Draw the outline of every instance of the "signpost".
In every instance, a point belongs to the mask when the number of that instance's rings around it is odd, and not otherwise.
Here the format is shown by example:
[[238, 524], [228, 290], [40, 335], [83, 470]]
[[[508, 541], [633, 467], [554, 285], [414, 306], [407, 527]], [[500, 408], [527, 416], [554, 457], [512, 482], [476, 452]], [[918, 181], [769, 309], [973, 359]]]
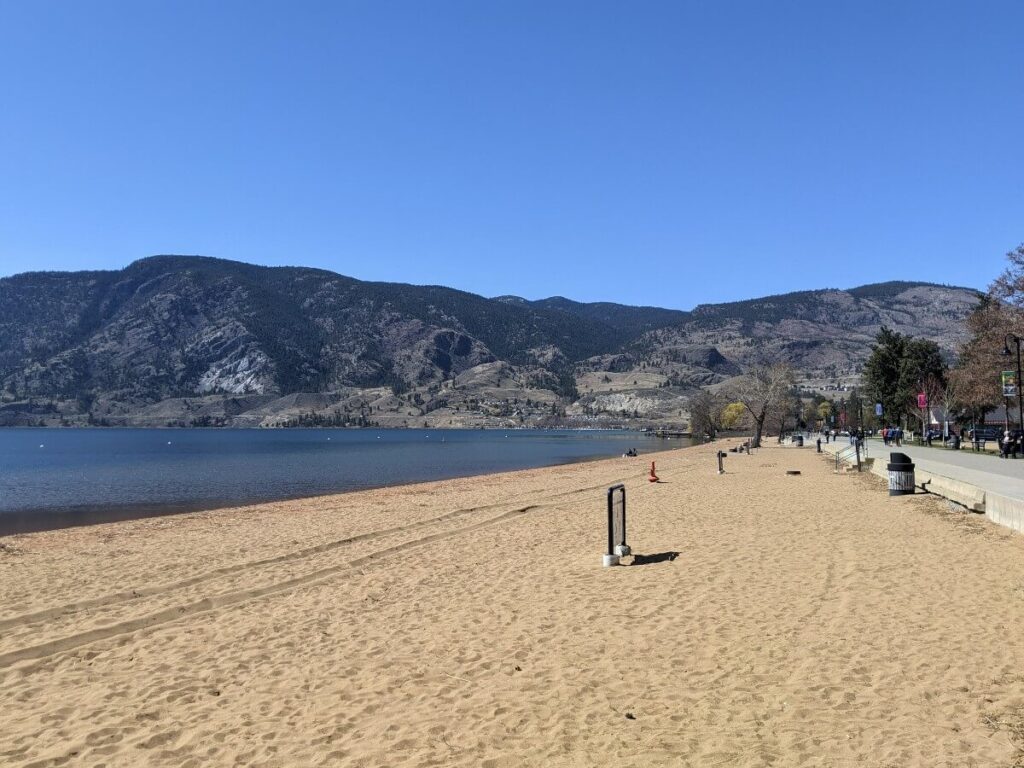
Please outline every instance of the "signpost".
[[619, 564], [620, 557], [631, 555], [631, 550], [626, 541], [626, 494], [624, 485], [619, 484], [607, 489], [607, 520], [608, 530], [607, 551], [603, 558], [603, 565], [607, 567]]
[[1017, 393], [1017, 376], [1015, 371], [1003, 371], [1001, 375], [1003, 394], [1004, 397], [1016, 397]]

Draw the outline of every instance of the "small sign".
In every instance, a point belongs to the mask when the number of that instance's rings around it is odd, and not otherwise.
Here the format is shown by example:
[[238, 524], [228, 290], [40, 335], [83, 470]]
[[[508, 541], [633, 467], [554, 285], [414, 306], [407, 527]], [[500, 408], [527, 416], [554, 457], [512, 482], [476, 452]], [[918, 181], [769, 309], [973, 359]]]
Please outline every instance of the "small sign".
[[1003, 394], [1004, 397], [1013, 397], [1017, 395], [1017, 390], [1016, 371], [1003, 371], [1001, 375]]
[[926, 409], [928, 406], [927, 395], [923, 392], [919, 392], [917, 398], [918, 408], [922, 409]]
[[883, 407], [880, 402], [875, 404], [875, 415], [880, 418], [883, 414]]

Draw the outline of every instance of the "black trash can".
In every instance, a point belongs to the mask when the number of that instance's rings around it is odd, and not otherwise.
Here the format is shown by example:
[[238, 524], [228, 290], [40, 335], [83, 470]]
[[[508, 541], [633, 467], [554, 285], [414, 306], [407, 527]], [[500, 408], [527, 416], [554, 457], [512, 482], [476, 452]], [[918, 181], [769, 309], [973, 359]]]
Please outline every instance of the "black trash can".
[[890, 461], [887, 465], [889, 484], [889, 495], [894, 496], [915, 494], [915, 466], [906, 454], [893, 452], [890, 456]]
[[796, 435], [792, 437], [793, 445], [797, 447], [803, 447], [804, 443], [804, 439], [802, 435]]

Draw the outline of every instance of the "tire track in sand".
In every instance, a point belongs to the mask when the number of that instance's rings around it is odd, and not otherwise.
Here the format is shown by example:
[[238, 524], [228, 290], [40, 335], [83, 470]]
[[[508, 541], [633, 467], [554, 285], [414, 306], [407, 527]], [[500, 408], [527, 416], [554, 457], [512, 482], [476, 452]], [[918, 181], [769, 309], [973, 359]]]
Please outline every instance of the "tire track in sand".
[[511, 510], [489, 519], [453, 530], [442, 531], [395, 545], [347, 562], [315, 571], [281, 582], [249, 590], [242, 590], [209, 597], [187, 604], [168, 608], [140, 617], [0, 654], [0, 670], [23, 661], [41, 659], [86, 645], [158, 626], [323, 581], [343, 571], [348, 571], [376, 560], [399, 552], [423, 546], [438, 540], [506, 522], [540, 508], [554, 505], [545, 504], [527, 506]]
[[[155, 586], [135, 588], [11, 617], [0, 619], [0, 632], [7, 630], [71, 615], [78, 612], [119, 605], [145, 598], [185, 589], [219, 578], [233, 575], [245, 571], [317, 556], [356, 543], [370, 541], [391, 535], [410, 532], [455, 519], [462, 516], [513, 506], [516, 501], [507, 501], [498, 503], [464, 508], [452, 511], [439, 516], [403, 525], [358, 534], [267, 558], [217, 568], [189, 578]], [[580, 488], [551, 495], [552, 499], [570, 496], [604, 487], [604, 483], [596, 486]]]

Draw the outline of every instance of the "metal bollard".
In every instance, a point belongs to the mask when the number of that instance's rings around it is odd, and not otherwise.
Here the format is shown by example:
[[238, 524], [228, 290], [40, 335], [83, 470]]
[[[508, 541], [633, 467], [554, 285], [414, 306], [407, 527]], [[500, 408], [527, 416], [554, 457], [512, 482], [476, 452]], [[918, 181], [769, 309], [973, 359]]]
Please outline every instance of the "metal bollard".
[[724, 474], [724, 467], [723, 460], [726, 454], [722, 451], [717, 451], [718, 467], [718, 475]]

